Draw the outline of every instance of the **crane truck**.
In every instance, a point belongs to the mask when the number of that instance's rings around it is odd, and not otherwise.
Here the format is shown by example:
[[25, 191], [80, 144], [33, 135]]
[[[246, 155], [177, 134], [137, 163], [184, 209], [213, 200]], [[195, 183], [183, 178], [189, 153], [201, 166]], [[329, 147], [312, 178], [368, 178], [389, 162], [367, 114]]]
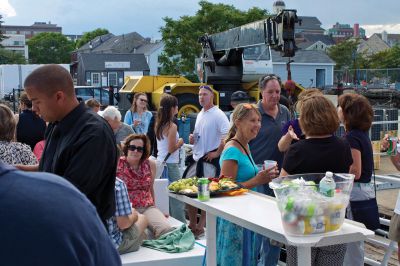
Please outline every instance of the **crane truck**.
[[137, 76], [127, 77], [123, 86], [119, 92], [119, 109], [124, 112], [130, 108], [134, 93], [143, 92], [148, 95], [154, 109], [158, 108], [161, 95], [166, 92], [174, 95], [178, 98], [179, 106], [179, 114], [186, 113], [199, 112], [201, 108], [198, 102], [198, 89], [200, 85], [208, 84], [213, 88], [215, 96], [215, 104], [219, 105], [222, 110], [230, 110], [230, 97], [233, 92], [240, 90], [247, 92], [254, 100], [259, 100], [258, 79], [261, 75], [272, 72], [271, 48], [280, 51], [282, 57], [293, 57], [297, 48], [295, 44], [295, 23], [299, 22], [296, 10], [282, 10], [278, 15], [244, 25], [214, 34], [205, 34], [198, 39], [202, 47], [202, 54], [196, 61], [196, 70], [200, 83], [194, 83], [181, 76]]

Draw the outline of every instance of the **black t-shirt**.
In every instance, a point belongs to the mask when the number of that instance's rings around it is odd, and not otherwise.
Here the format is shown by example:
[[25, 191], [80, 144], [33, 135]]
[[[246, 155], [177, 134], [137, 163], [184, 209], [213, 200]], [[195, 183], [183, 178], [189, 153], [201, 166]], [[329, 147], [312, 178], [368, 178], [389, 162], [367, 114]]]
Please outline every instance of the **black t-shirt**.
[[46, 125], [45, 121], [38, 116], [30, 110], [24, 110], [19, 116], [16, 132], [17, 141], [29, 145], [33, 151], [35, 146], [39, 141], [43, 140], [45, 135]]
[[356, 129], [357, 130], [352, 130], [347, 133], [345, 137], [349, 144], [352, 149], [360, 150], [361, 156], [361, 173], [360, 178], [354, 182], [366, 183], [370, 182], [373, 169], [373, 152], [371, 143], [367, 132]]
[[351, 152], [349, 144], [345, 141], [335, 136], [324, 138], [313, 138], [301, 140], [294, 144], [290, 145], [289, 149], [285, 155], [282, 168], [290, 175], [296, 174], [313, 173], [322, 173], [329, 171], [336, 173], [348, 173], [352, 160]]
[[116, 170], [118, 157], [118, 153], [114, 134], [110, 126], [103, 118], [86, 108], [83, 102], [81, 103], [58, 123], [53, 123], [49, 124], [46, 134], [46, 144], [39, 166], [39, 170], [56, 174], [65, 178], [78, 188], [95, 206], [103, 222], [115, 214], [115, 197], [114, 193]]
[[79, 265], [108, 266], [121, 265], [120, 257], [111, 240], [95, 209], [85, 196], [66, 180], [53, 174], [43, 173], [22, 172], [0, 163], [0, 214], [1, 242], [0, 255], [1, 265], [23, 265], [64, 266]]

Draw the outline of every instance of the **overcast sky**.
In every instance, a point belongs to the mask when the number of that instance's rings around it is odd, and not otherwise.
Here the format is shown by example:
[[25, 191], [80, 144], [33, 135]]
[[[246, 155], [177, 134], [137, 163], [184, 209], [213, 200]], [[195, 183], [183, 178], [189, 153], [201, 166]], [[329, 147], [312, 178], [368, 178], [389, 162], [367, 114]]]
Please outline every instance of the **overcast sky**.
[[[62, 27], [63, 34], [78, 34], [98, 28], [105, 28], [116, 35], [135, 31], [145, 37], [160, 38], [159, 28], [164, 25], [162, 18], [167, 16], [176, 19], [184, 15], [194, 15], [199, 8], [198, 0], [125, 0], [111, 1], [77, 0], [0, 0], [0, 12], [3, 16], [4, 25], [30, 25], [37, 21], [54, 23]], [[358, 23], [367, 30], [367, 35], [385, 30], [389, 33], [400, 33], [400, 0], [338, 0], [334, 1], [296, 0], [285, 0], [286, 8], [297, 9], [299, 16], [315, 16], [323, 23], [322, 27], [327, 29], [337, 22], [351, 25]], [[230, 4], [241, 10], [246, 10], [254, 6], [272, 11], [272, 5], [274, 1], [258, 0], [218, 0], [209, 0], [210, 2]]]

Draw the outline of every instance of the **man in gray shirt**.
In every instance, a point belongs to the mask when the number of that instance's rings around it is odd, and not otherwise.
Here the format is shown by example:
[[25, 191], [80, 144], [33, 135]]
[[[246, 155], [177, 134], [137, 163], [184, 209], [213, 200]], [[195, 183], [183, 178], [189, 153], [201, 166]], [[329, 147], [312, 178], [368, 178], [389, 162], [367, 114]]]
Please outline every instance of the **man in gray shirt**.
[[[262, 117], [261, 124], [261, 128], [256, 138], [249, 143], [251, 152], [254, 160], [256, 164], [262, 164], [266, 160], [272, 160], [277, 161], [280, 170], [283, 159], [283, 153], [280, 152], [277, 145], [282, 135], [282, 127], [286, 122], [290, 120], [290, 113], [288, 109], [279, 103], [281, 90], [280, 79], [277, 75], [269, 74], [260, 78], [259, 83], [259, 87], [261, 91], [262, 99], [258, 102], [258, 107]], [[280, 247], [271, 244], [269, 239], [258, 234], [257, 239], [257, 248], [261, 248], [261, 241], [263, 244], [263, 249], [260, 257], [264, 265], [277, 265], [280, 253]], [[268, 184], [263, 186], [257, 187], [257, 191], [269, 195], [273, 195], [273, 191], [269, 188]]]
[[113, 130], [116, 140], [117, 146], [122, 141], [129, 135], [134, 133], [133, 129], [128, 125], [122, 122], [121, 121], [121, 114], [119, 110], [116, 107], [112, 106], [108, 106], [104, 111], [102, 114], [103, 118], [108, 122]]

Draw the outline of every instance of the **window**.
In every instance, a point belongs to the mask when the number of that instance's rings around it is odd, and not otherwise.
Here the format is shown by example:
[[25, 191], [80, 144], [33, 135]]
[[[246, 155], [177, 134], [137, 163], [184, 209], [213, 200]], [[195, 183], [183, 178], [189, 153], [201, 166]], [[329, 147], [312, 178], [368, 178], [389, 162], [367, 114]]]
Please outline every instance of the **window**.
[[270, 60], [269, 47], [266, 45], [260, 45], [258, 46], [250, 47], [246, 47], [243, 52], [243, 56], [244, 60]]
[[117, 72], [109, 72], [108, 75], [108, 85], [111, 86], [116, 86], [118, 85], [117, 78]]

